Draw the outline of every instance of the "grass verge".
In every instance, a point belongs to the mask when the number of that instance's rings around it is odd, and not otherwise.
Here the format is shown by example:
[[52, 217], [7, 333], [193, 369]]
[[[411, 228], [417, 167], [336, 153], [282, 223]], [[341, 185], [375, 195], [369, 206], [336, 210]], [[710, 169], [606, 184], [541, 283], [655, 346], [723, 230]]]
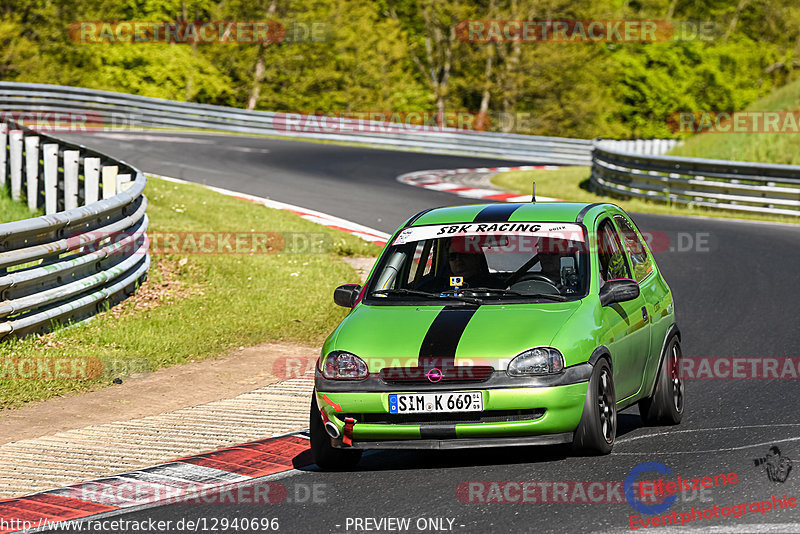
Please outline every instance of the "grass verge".
[[507, 190], [530, 195], [532, 190], [531, 183], [536, 181], [536, 195], [580, 202], [611, 202], [630, 212], [713, 217], [754, 220], [800, 224], [797, 217], [774, 215], [759, 215], [744, 213], [731, 213], [699, 207], [691, 207], [679, 205], [670, 205], [638, 199], [622, 200], [596, 194], [588, 190], [590, 167], [582, 166], [564, 167], [554, 170], [511, 171], [497, 174], [490, 179], [492, 183]]
[[[673, 149], [669, 154], [679, 156], [731, 160], [800, 165], [800, 133], [796, 124], [779, 122], [783, 133], [703, 133], [687, 138], [682, 145]], [[749, 106], [747, 110], [767, 111], [796, 110], [800, 108], [800, 79], [778, 89]]]
[[[79, 371], [70, 375], [70, 366], [62, 368], [64, 379], [35, 379], [48, 374], [34, 372], [34, 379], [0, 379], [0, 408], [14, 408], [31, 401], [108, 386], [116, 377], [216, 356], [235, 347], [280, 340], [319, 344], [347, 312], [332, 303], [333, 288], [342, 283], [361, 281], [353, 269], [339, 259], [346, 256], [375, 256], [379, 248], [350, 235], [312, 223], [293, 214], [225, 196], [192, 184], [177, 184], [150, 177], [145, 193], [149, 199], [150, 235], [157, 236], [175, 235], [180, 232], [280, 232], [287, 247], [280, 253], [155, 254], [148, 279], [134, 296], [89, 321], [40, 336], [6, 340], [0, 343], [0, 377], [20, 376], [21, 362], [76, 358], [89, 363], [89, 379], [82, 379]], [[101, 373], [92, 373], [93, 362], [103, 364]]]
[[42, 210], [31, 212], [25, 204], [12, 200], [6, 187], [0, 187], [0, 223], [11, 222], [39, 216], [44, 214]]

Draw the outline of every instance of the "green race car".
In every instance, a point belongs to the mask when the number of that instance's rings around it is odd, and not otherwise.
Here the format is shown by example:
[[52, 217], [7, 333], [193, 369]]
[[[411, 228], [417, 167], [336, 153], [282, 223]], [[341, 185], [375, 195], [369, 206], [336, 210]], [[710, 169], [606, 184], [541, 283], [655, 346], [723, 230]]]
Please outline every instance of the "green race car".
[[473, 205], [426, 210], [409, 219], [388, 241], [363, 288], [356, 285], [341, 285], [334, 293], [335, 303], [353, 309], [325, 342], [317, 364], [310, 418], [311, 447], [315, 463], [324, 470], [356, 466], [364, 449], [448, 448], [571, 443], [576, 450], [603, 455], [611, 452], [616, 436], [618, 411], [636, 403], [646, 424], [678, 424], [684, 411], [684, 387], [678, 371], [681, 355], [672, 295], [636, 225], [625, 212], [613, 204], [543, 203]]

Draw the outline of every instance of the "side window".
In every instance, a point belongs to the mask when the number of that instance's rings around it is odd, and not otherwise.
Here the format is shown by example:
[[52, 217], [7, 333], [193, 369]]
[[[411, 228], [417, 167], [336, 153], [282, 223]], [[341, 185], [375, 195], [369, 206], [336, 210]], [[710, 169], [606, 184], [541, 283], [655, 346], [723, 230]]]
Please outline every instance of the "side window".
[[639, 283], [653, 271], [653, 266], [648, 255], [646, 246], [637, 234], [628, 220], [624, 217], [620, 215], [615, 215], [614, 218], [620, 230], [625, 247], [628, 252], [632, 262], [632, 266], [635, 280]]
[[598, 228], [598, 241], [599, 253], [600, 275], [603, 282], [613, 279], [626, 278], [631, 278], [630, 271], [622, 249], [618, 234], [610, 219], [605, 218], [600, 224]]

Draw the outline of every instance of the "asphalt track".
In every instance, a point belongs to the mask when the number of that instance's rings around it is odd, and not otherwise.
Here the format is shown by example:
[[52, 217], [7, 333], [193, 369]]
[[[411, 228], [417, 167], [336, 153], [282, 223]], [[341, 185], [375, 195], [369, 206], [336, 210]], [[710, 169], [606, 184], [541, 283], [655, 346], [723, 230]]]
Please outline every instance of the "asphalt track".
[[[472, 481], [534, 481], [540, 483], [532, 495], [538, 500], [554, 500], [552, 481], [623, 481], [633, 467], [644, 462], [660, 462], [685, 479], [737, 472], [738, 482], [723, 488], [684, 492], [665, 514], [768, 500], [774, 495], [800, 496], [800, 381], [755, 379], [686, 379], [687, 411], [680, 426], [667, 428], [643, 427], [636, 408], [622, 412], [615, 451], [606, 457], [575, 457], [558, 448], [542, 447], [479, 450], [366, 453], [357, 471], [342, 473], [321, 473], [313, 466], [278, 476], [288, 490], [288, 499], [275, 505], [173, 505], [126, 513], [118, 518], [132, 520], [165, 520], [225, 518], [278, 518], [281, 532], [543, 532], [630, 531], [629, 516], [642, 515], [624, 502], [566, 502], [480, 503], [455, 493], [460, 484]], [[514, 164], [494, 161], [257, 138], [208, 135], [132, 133], [70, 136], [75, 140], [125, 160], [143, 170], [266, 197], [325, 212], [389, 232], [410, 215], [428, 207], [468, 203], [468, 199], [404, 185], [394, 180], [397, 175], [415, 170]], [[796, 358], [800, 337], [798, 266], [800, 262], [800, 227], [697, 218], [633, 214], [641, 230], [657, 235], [657, 261], [673, 291], [685, 357]], [[789, 509], [694, 521], [686, 526], [713, 532], [800, 532], [800, 506]], [[763, 467], [753, 463], [775, 445], [796, 464], [784, 483], [769, 480]], [[410, 518], [409, 529], [374, 528], [374, 523], [355, 523], [355, 518]], [[420, 519], [445, 518], [442, 530], [416, 522]], [[471, 496], [474, 500], [491, 496], [489, 484]], [[302, 498], [315, 488], [317, 500]], [[668, 532], [670, 528], [652, 527], [646, 531]], [[591, 495], [605, 499], [606, 491]], [[620, 500], [612, 489], [609, 498]], [[513, 500], [519, 492], [508, 490]]]

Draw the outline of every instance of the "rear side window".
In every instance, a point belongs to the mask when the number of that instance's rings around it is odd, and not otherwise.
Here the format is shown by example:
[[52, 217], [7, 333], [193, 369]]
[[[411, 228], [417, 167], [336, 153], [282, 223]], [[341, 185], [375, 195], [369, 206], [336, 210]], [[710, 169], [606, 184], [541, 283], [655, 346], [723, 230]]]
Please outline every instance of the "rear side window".
[[606, 218], [600, 224], [598, 228], [598, 240], [600, 272], [601, 281], [603, 282], [614, 279], [627, 278], [631, 278], [630, 271], [622, 249], [618, 234], [610, 219]]
[[619, 228], [625, 248], [628, 252], [631, 259], [634, 278], [637, 282], [641, 282], [645, 278], [653, 271], [653, 265], [648, 255], [646, 246], [632, 226], [630, 222], [624, 217], [620, 215], [615, 215], [614, 218]]

